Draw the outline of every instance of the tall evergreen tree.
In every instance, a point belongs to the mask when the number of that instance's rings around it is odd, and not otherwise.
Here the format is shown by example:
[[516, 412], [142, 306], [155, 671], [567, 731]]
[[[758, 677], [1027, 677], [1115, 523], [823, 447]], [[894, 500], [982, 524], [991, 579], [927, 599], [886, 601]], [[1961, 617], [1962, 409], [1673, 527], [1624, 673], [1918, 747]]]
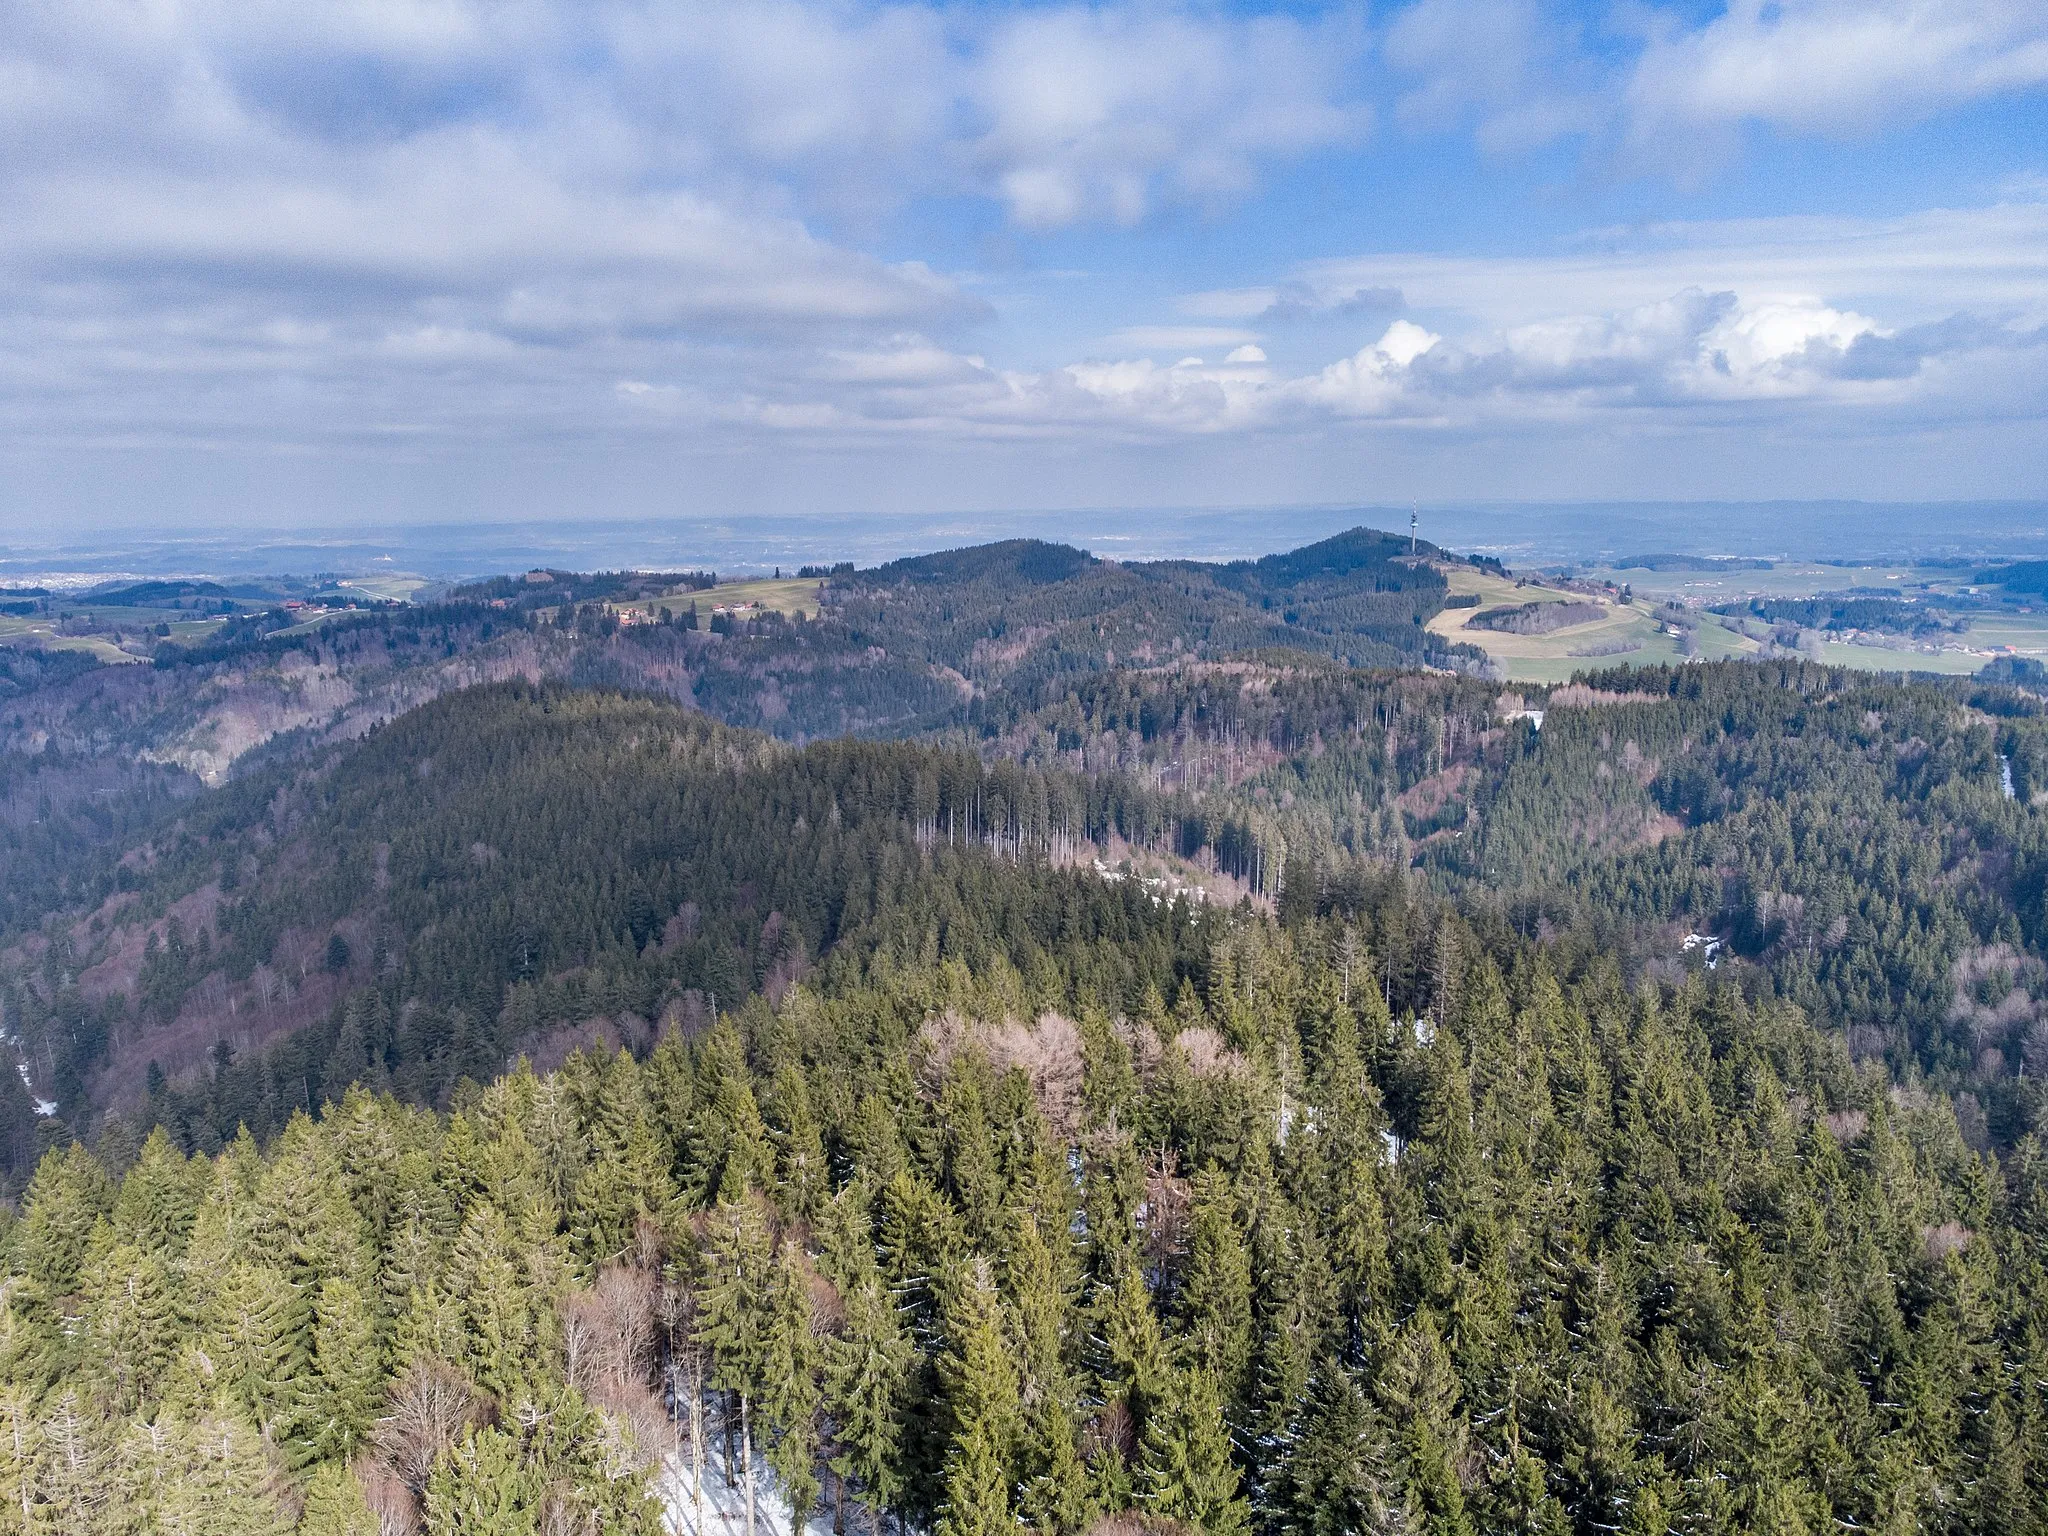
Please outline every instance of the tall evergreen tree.
[[1149, 1506], [1164, 1516], [1196, 1527], [1212, 1536], [1242, 1536], [1249, 1524], [1249, 1508], [1239, 1496], [1240, 1475], [1232, 1460], [1231, 1444], [1214, 1378], [1200, 1365], [1174, 1374], [1165, 1397], [1146, 1421], [1140, 1454], [1144, 1494]]
[[1019, 1429], [1019, 1380], [1009, 1344], [1004, 1310], [987, 1260], [972, 1259], [956, 1280], [946, 1314], [946, 1352], [939, 1365], [949, 1433], [940, 1529], [944, 1536], [988, 1536], [1012, 1527], [1011, 1494]]
[[700, 1270], [696, 1334], [712, 1361], [711, 1384], [737, 1402], [740, 1431], [740, 1469], [744, 1490], [747, 1536], [755, 1536], [756, 1494], [753, 1439], [756, 1407], [766, 1385], [770, 1343], [770, 1302], [776, 1287], [775, 1252], [764, 1212], [754, 1198], [722, 1202], [711, 1212]]

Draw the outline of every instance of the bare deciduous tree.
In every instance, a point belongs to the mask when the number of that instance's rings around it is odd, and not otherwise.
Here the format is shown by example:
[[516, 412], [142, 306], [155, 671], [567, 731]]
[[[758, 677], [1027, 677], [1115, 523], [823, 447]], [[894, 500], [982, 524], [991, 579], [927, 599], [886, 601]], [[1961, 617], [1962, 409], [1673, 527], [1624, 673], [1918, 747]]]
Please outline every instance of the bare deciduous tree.
[[463, 1372], [440, 1360], [424, 1357], [416, 1360], [392, 1390], [388, 1414], [378, 1421], [374, 1439], [378, 1458], [416, 1498], [424, 1494], [435, 1460], [458, 1440], [463, 1431], [482, 1417], [482, 1408], [473, 1386]]

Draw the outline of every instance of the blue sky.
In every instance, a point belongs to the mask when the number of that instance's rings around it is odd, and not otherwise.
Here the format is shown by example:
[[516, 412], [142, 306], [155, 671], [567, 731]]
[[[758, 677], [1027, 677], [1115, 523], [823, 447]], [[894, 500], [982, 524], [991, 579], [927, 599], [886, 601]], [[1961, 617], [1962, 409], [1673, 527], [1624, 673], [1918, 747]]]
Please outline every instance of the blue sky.
[[0, 514], [25, 532], [203, 523], [858, 512], [1460, 499], [2040, 497], [2048, 474], [2048, 7], [1997, 0], [1548, 5], [1529, 0], [1415, 0], [1407, 5], [886, 5], [605, 0], [158, 0], [149, 6], [14, 0], [0, 20]]

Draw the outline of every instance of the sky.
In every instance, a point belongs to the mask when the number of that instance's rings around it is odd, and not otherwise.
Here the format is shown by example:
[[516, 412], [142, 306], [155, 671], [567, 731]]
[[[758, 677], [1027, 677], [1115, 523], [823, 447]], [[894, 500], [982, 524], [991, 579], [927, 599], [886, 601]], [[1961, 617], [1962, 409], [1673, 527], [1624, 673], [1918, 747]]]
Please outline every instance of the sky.
[[1397, 5], [692, 3], [684, 0], [12, 0], [0, 10], [0, 534], [519, 518], [830, 516], [963, 510], [1490, 501], [2041, 498], [2048, 483], [2048, 7], [2037, 0], [1785, 0], [1728, 4], [1419, 0]]

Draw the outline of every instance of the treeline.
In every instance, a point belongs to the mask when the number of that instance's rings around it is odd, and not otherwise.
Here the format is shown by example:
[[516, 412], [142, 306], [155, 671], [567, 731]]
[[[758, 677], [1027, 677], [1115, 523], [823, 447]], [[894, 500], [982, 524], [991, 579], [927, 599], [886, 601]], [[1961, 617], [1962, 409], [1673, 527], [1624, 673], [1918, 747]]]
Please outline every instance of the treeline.
[[581, 573], [552, 568], [459, 585], [446, 593], [448, 601], [487, 604], [525, 614], [544, 608], [611, 601], [627, 602], [668, 595], [672, 593], [708, 591], [718, 583], [716, 572], [693, 570], [674, 572], [616, 571]]
[[1755, 618], [1769, 624], [1787, 624], [1803, 628], [1839, 631], [1856, 630], [1924, 635], [1959, 628], [1959, 622], [1950, 616], [1898, 598], [1836, 594], [1810, 598], [1752, 599], [1746, 603], [1720, 605], [1711, 611], [1731, 616]]
[[[2000, 1164], [1971, 1151], [1944, 1101], [1891, 1085], [1797, 1015], [1715, 977], [1629, 988], [1609, 959], [1537, 950], [1497, 923], [1474, 927], [1394, 881], [1356, 892], [1352, 918], [1238, 921], [1182, 980], [1117, 1008], [1059, 965], [941, 962], [754, 1001], [705, 1030], [464, 1089], [445, 1117], [358, 1090], [208, 1157], [112, 1123], [98, 1150], [53, 1150], [0, 1241], [0, 1518], [64, 1531], [644, 1532], [714, 1493], [726, 1509], [773, 1493], [795, 1527], [822, 1505], [847, 1525], [977, 1536], [1078, 1533], [1111, 1516], [1206, 1532], [2042, 1532], [2048, 1501], [2048, 1167], [2031, 1137]], [[1411, 954], [1391, 966], [1370, 939], [1400, 932]]]

